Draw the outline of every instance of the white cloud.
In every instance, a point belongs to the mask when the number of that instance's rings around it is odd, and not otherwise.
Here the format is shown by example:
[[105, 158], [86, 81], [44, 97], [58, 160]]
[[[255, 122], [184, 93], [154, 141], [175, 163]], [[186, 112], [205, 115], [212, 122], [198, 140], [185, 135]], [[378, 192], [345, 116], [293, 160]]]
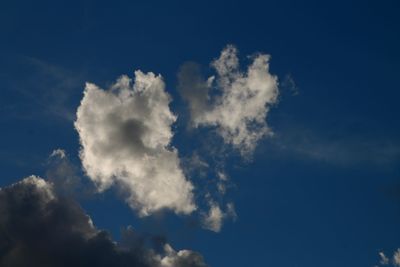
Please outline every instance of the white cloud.
[[273, 134], [266, 122], [266, 117], [271, 105], [276, 103], [278, 95], [278, 84], [277, 77], [269, 73], [269, 60], [270, 56], [265, 54], [259, 54], [253, 57], [253, 61], [247, 68], [246, 72], [240, 71], [239, 61], [237, 55], [237, 50], [234, 46], [228, 45], [221, 53], [220, 57], [211, 63], [217, 73], [216, 77], [212, 76], [205, 81], [198, 77], [199, 73], [198, 67], [192, 64], [183, 66], [179, 75], [180, 80], [180, 84], [179, 88], [182, 95], [189, 104], [191, 112], [192, 125], [195, 127], [204, 126], [211, 126], [216, 127], [218, 133], [223, 138], [225, 143], [230, 144], [239, 149], [242, 155], [248, 155], [252, 153], [255, 148], [257, 143], [263, 136]]
[[387, 265], [394, 266], [400, 266], [400, 248], [399, 248], [392, 254], [394, 255], [390, 258], [383, 252], [379, 252], [380, 261], [379, 262], [379, 266], [383, 266]]
[[182, 267], [187, 266], [200, 267], [204, 267], [208, 266], [204, 263], [203, 257], [200, 254], [190, 250], [181, 250], [177, 252], [168, 244], [164, 244], [164, 250], [165, 256], [160, 258], [160, 267]]
[[223, 220], [229, 218], [236, 220], [237, 216], [233, 203], [228, 203], [226, 206], [226, 212], [222, 211], [219, 205], [213, 201], [209, 201], [210, 208], [208, 213], [204, 214], [202, 224], [203, 224], [203, 228], [216, 232], [220, 232], [221, 229], [223, 224]]
[[57, 157], [61, 159], [62, 159], [66, 158], [66, 154], [65, 150], [61, 149], [55, 149], [55, 151], [54, 149], [50, 155], [50, 157]]
[[170, 96], [166, 93], [163, 78], [152, 73], [146, 74], [136, 70], [134, 84], [127, 76], [121, 76], [109, 90], [103, 90], [92, 83], [87, 83], [82, 100], [77, 112], [77, 118], [75, 125], [80, 137], [81, 147], [80, 156], [86, 173], [96, 184], [100, 192], [115, 184], [127, 194], [126, 201], [131, 207], [137, 209], [143, 217], [164, 208], [172, 209], [177, 213], [190, 213], [196, 208], [193, 202], [192, 185], [185, 177], [181, 169], [177, 150], [171, 146], [171, 140], [173, 136], [171, 125], [176, 121], [176, 117], [169, 108]]
[[224, 214], [220, 208], [216, 203], [210, 203], [210, 209], [208, 213], [204, 216], [203, 221], [203, 226], [204, 228], [215, 232], [219, 232], [221, 230], [223, 218], [224, 218]]
[[218, 171], [217, 174], [218, 178], [222, 181], [227, 181], [228, 179], [228, 177], [226, 173], [221, 171]]

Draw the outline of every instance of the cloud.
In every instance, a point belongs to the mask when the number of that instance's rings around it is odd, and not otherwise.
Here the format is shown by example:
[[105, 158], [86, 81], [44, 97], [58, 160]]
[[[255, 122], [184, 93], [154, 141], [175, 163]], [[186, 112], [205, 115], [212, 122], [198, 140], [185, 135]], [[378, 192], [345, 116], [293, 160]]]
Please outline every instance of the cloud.
[[171, 99], [165, 90], [165, 86], [161, 76], [157, 76], [151, 72], [146, 74], [136, 70], [134, 84], [127, 76], [121, 76], [109, 90], [104, 90], [93, 84], [87, 83], [84, 92], [84, 96], [78, 109], [75, 127], [79, 134], [81, 145], [80, 157], [87, 175], [95, 182], [101, 192], [115, 184], [127, 195], [126, 200], [131, 207], [138, 210], [141, 216], [145, 216], [165, 208], [173, 210], [177, 213], [189, 214], [196, 209], [193, 199], [193, 186], [185, 177], [181, 168], [177, 149], [171, 146], [171, 141], [173, 134], [171, 127], [176, 120], [176, 116], [170, 111], [169, 104]]
[[203, 257], [199, 254], [195, 252], [188, 250], [183, 250], [176, 252], [170, 245], [166, 244], [165, 243], [164, 250], [167, 256], [164, 256], [161, 260], [161, 266], [164, 267], [199, 267], [204, 267], [208, 266], [204, 263]]
[[[384, 252], [379, 252], [380, 262], [379, 260], [379, 266], [387, 266], [387, 265], [394, 266], [400, 266], [400, 248], [399, 248], [392, 254], [394, 255], [390, 258], [387, 256], [386, 256]], [[374, 265], [377, 266], [378, 266], [378, 265]]]
[[[205, 193], [206, 199], [212, 196], [219, 201], [208, 199], [207, 202], [209, 208], [208, 212], [202, 214], [202, 227], [215, 232], [220, 232], [224, 219], [237, 217], [233, 203], [227, 203], [221, 199], [227, 194], [227, 189], [230, 184], [224, 170], [225, 162], [231, 147], [236, 148], [245, 159], [251, 158], [256, 146], [262, 138], [273, 134], [266, 121], [269, 110], [278, 101], [278, 78], [269, 72], [269, 62], [270, 56], [265, 54], [257, 54], [251, 57], [251, 61], [244, 71], [240, 67], [237, 48], [229, 44], [222, 51], [219, 57], [212, 62], [211, 66], [216, 74], [207, 78], [202, 77], [200, 64], [192, 62], [184, 63], [178, 72], [178, 90], [184, 101], [187, 102], [190, 113], [189, 127], [194, 128], [202, 128], [206, 131], [199, 131], [199, 136], [207, 141], [197, 150], [206, 152], [204, 159], [207, 165], [206, 171], [201, 173], [215, 176], [216, 179], [209, 179], [215, 186], [216, 192], [211, 192], [209, 185]], [[221, 137], [225, 145], [221, 146], [221, 139], [215, 139], [215, 132]]]
[[298, 158], [302, 160], [309, 160], [318, 161], [340, 166], [346, 166], [366, 164], [369, 166], [386, 167], [397, 164], [400, 158], [400, 146], [397, 140], [386, 133], [386, 137], [381, 134], [370, 134], [368, 129], [364, 130], [364, 127], [358, 126], [359, 130], [355, 132], [349, 131], [348, 126], [343, 129], [343, 125], [335, 128], [327, 128], [330, 130], [306, 128], [292, 121], [290, 126], [283, 125], [269, 141], [268, 146], [269, 151], [273, 151], [275, 153], [267, 153], [269, 157], [281, 156], [283, 155]]
[[228, 181], [228, 177], [224, 172], [218, 171], [217, 174], [217, 176], [219, 180], [217, 183], [217, 187], [218, 191], [221, 195], [223, 195], [225, 194], [227, 190], [226, 185]]
[[383, 265], [388, 265], [389, 263], [389, 259], [383, 252], [379, 252], [380, 260], [380, 264]]
[[295, 96], [299, 94], [300, 91], [292, 75], [292, 74], [288, 73], [290, 74], [286, 74], [281, 84], [281, 89], [283, 89], [287, 90], [290, 94], [291, 96]]
[[220, 231], [222, 226], [222, 222], [224, 215], [222, 211], [218, 205], [214, 203], [211, 203], [209, 212], [205, 217], [204, 215], [203, 226], [204, 228], [215, 232], [219, 232]]
[[46, 171], [45, 178], [52, 184], [55, 191], [60, 195], [72, 197], [77, 198], [86, 197], [93, 194], [96, 191], [93, 185], [82, 179], [77, 166], [74, 165], [70, 160], [66, 151], [60, 148], [52, 151], [46, 163]]
[[396, 250], [393, 256], [393, 262], [395, 266], [400, 266], [400, 248]]
[[[62, 66], [51, 63], [41, 59], [17, 55], [9, 55], [1, 59], [10, 71], [3, 81], [3, 90], [12, 92], [9, 99], [0, 99], [0, 117], [2, 120], [17, 119], [41, 119], [46, 116], [46, 122], [51, 120], [58, 119], [73, 121], [75, 116], [74, 111], [74, 98], [84, 83], [84, 77], [86, 71], [82, 69], [75, 70], [71, 70]], [[14, 94], [17, 98], [13, 98]]]
[[253, 152], [259, 140], [263, 137], [272, 133], [266, 122], [266, 117], [271, 106], [277, 102], [278, 96], [278, 84], [277, 77], [269, 73], [269, 62], [270, 56], [265, 54], [258, 54], [252, 57], [252, 63], [248, 66], [246, 71], [240, 71], [237, 48], [229, 44], [221, 53], [220, 57], [212, 62], [211, 66], [216, 70], [216, 76], [211, 76], [206, 80], [201, 77], [199, 66], [193, 63], [183, 65], [178, 75], [179, 83], [179, 90], [184, 100], [188, 102], [191, 115], [191, 123], [193, 127], [207, 126], [215, 127], [218, 133], [223, 139], [225, 143], [232, 145], [240, 151], [242, 155], [247, 156]]
[[64, 159], [66, 157], [66, 153], [65, 150], [61, 149], [55, 149], [55, 151], [54, 149], [50, 155], [50, 158], [59, 157], [60, 159]]
[[208, 213], [204, 214], [202, 224], [203, 228], [210, 230], [214, 232], [220, 232], [223, 224], [223, 220], [228, 218], [232, 218], [234, 221], [237, 217], [233, 203], [228, 203], [226, 207], [226, 212], [222, 211], [220, 207], [217, 203], [213, 201], [209, 201], [210, 208]]
[[209, 164], [202, 159], [197, 152], [195, 152], [191, 154], [193, 155], [188, 156], [183, 159], [182, 165], [186, 174], [188, 174], [188, 176], [193, 176], [206, 177], [208, 173], [209, 165]]
[[58, 267], [71, 266], [107, 266], [166, 267], [174, 266], [179, 267], [202, 267], [206, 266], [201, 255], [195, 252], [187, 250], [175, 251], [165, 242], [162, 253], [158, 253], [152, 248], [147, 246], [138, 239], [133, 238], [133, 229], [128, 231], [129, 235], [125, 235], [123, 239], [130, 239], [123, 246], [111, 239], [107, 232], [97, 229], [92, 222], [76, 202], [57, 195], [51, 184], [36, 176], [31, 176], [19, 182], [8, 187], [0, 189], [0, 249], [0, 266], [8, 267], [21, 266], [41, 267], [46, 266]]

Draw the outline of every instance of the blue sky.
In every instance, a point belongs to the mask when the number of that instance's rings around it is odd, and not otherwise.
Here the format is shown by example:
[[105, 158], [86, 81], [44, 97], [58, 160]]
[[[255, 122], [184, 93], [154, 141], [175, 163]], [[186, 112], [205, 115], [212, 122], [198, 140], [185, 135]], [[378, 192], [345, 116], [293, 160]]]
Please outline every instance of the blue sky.
[[[228, 157], [222, 159], [231, 184], [226, 198], [235, 203], [237, 220], [226, 220], [219, 234], [200, 228], [197, 216], [178, 216], [171, 212], [142, 218], [121, 199], [114, 188], [103, 193], [78, 199], [98, 228], [109, 230], [118, 241], [121, 228], [132, 225], [138, 232], [165, 235], [173, 247], [190, 249], [201, 253], [209, 266], [373, 266], [379, 263], [379, 251], [390, 257], [400, 245], [400, 129], [398, 100], [400, 96], [398, 81], [400, 50], [400, 5], [395, 1], [328, 1], [185, 1], [142, 2], [138, 1], [1, 1], [0, 6], [0, 75], [2, 83], [0, 93], [0, 167], [2, 171], [1, 186], [6, 186], [32, 174], [45, 176], [49, 168], [48, 156], [56, 148], [64, 148], [85, 183], [91, 183], [81, 167], [79, 136], [73, 126], [87, 80], [107, 89], [122, 73], [132, 77], [134, 69], [163, 75], [167, 91], [173, 99], [169, 107], [179, 116], [173, 127], [175, 133], [172, 144], [179, 149], [181, 161], [195, 150], [214, 168], [217, 164], [202, 146], [208, 130], [202, 129], [194, 133], [186, 130], [187, 106], [178, 91], [178, 71], [186, 61], [198, 62], [205, 77], [213, 74], [210, 64], [228, 44], [236, 45], [243, 67], [253, 60], [247, 56], [258, 52], [271, 55], [270, 72], [279, 78], [279, 99], [268, 113], [267, 123], [276, 135], [263, 138], [257, 145], [251, 161], [243, 160], [236, 149], [227, 148]], [[206, 178], [192, 178], [208, 183]]]

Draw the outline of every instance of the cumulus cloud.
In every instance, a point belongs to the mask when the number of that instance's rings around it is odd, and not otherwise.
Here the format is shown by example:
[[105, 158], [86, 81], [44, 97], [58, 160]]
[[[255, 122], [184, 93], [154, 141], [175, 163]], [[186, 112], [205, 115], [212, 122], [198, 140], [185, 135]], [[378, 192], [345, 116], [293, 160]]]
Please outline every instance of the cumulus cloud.
[[104, 90], [91, 83], [87, 83], [84, 92], [84, 96], [78, 109], [75, 127], [79, 134], [81, 145], [80, 157], [87, 175], [95, 182], [101, 192], [114, 184], [125, 191], [127, 203], [133, 208], [138, 210], [141, 216], [145, 216], [159, 210], [167, 208], [179, 213], [188, 214], [195, 210], [197, 206], [193, 203], [192, 184], [186, 178], [181, 168], [177, 149], [171, 146], [171, 141], [173, 134], [171, 127], [176, 120], [176, 116], [171, 112], [169, 105], [171, 98], [165, 90], [165, 85], [161, 76], [157, 76], [151, 72], [146, 74], [136, 70], [133, 85], [130, 78], [122, 75], [109, 90]]
[[43, 267], [50, 266], [54, 267], [75, 266], [117, 266], [156, 267], [206, 267], [202, 255], [189, 250], [174, 251], [166, 242], [163, 251], [157, 253], [153, 248], [148, 247], [137, 239], [132, 238], [133, 229], [129, 231], [130, 235], [124, 237], [131, 242], [126, 242], [124, 247], [111, 239], [107, 232], [97, 229], [93, 224], [90, 218], [80, 207], [77, 203], [69, 199], [58, 196], [53, 189], [53, 185], [36, 176], [31, 176], [11, 186], [0, 189], [0, 266], [8, 267], [21, 266]]
[[219, 135], [223, 138], [224, 142], [238, 149], [242, 155], [250, 155], [254, 150], [259, 140], [263, 137], [272, 133], [266, 122], [266, 117], [271, 106], [278, 100], [278, 84], [277, 77], [269, 73], [269, 62], [270, 56], [265, 54], [258, 54], [252, 57], [252, 62], [244, 72], [240, 69], [237, 49], [229, 44], [221, 53], [220, 57], [212, 62], [211, 66], [215, 69], [216, 75], [204, 80], [201, 76], [199, 66], [194, 63], [190, 63], [183, 65], [178, 75], [179, 83], [179, 90], [183, 98], [188, 102], [191, 114], [191, 123], [193, 127], [206, 126], [215, 127]]

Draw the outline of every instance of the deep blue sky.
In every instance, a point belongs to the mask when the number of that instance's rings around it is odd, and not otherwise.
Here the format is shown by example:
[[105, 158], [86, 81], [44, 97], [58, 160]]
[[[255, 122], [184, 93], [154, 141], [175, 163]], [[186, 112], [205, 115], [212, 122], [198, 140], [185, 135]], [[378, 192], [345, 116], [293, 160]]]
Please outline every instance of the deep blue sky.
[[[109, 229], [118, 238], [119, 228], [131, 224], [141, 231], [158, 231], [167, 233], [173, 246], [200, 251], [211, 266], [308, 266], [372, 266], [379, 262], [378, 251], [384, 251], [389, 254], [400, 246], [400, 122], [399, 118], [400, 6], [398, 1], [158, 1], [64, 1], [15, 1], [0, 2], [0, 151], [1, 187], [31, 174], [45, 175], [47, 155], [59, 146], [68, 152], [74, 162], [78, 165], [78, 136], [73, 127], [74, 114], [81, 98], [85, 80], [107, 87], [121, 74], [132, 74], [135, 69], [160, 73], [164, 76], [168, 90], [174, 98], [173, 109], [181, 103], [176, 89], [177, 81], [176, 74], [181, 64], [191, 59], [207, 67], [226, 44], [236, 44], [242, 58], [257, 51], [271, 54], [271, 72], [279, 76], [282, 85], [280, 103], [270, 112], [269, 125], [275, 130], [276, 138], [261, 142], [251, 163], [234, 163], [226, 168], [236, 186], [231, 195], [236, 204], [238, 216], [237, 222], [228, 222], [219, 234], [187, 226], [185, 219], [167, 215], [164, 219], [141, 220], [111, 192], [92, 200], [84, 200], [82, 204], [99, 227]], [[287, 86], [288, 76], [295, 82], [295, 86]]]

